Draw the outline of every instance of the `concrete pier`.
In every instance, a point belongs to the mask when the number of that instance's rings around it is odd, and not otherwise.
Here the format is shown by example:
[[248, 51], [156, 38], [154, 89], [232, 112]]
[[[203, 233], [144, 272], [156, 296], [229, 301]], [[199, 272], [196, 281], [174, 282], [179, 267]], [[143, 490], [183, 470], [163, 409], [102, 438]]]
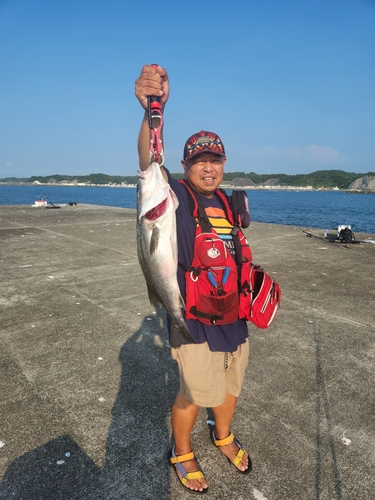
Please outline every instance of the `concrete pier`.
[[[192, 495], [183, 489], [165, 458], [171, 442], [170, 408], [178, 388], [177, 366], [170, 358], [163, 311], [151, 308], [135, 250], [135, 211], [101, 206], [81, 205], [56, 209], [35, 208], [24, 206], [0, 206], [0, 500], [189, 499]], [[273, 325], [265, 331], [249, 325], [251, 358], [232, 429], [253, 459], [253, 473], [242, 477], [210, 442], [206, 421], [210, 412], [201, 408], [191, 444], [210, 485], [206, 498], [245, 500], [370, 500], [375, 498], [375, 417], [374, 376], [375, 354], [375, 245], [368, 243], [344, 246], [333, 243], [337, 229], [330, 229], [326, 240], [321, 229], [254, 223], [245, 231], [253, 251], [254, 262], [261, 264], [282, 286], [282, 306]], [[375, 239], [374, 235], [356, 234], [357, 239]], [[307, 237], [303, 229], [324, 239]]]

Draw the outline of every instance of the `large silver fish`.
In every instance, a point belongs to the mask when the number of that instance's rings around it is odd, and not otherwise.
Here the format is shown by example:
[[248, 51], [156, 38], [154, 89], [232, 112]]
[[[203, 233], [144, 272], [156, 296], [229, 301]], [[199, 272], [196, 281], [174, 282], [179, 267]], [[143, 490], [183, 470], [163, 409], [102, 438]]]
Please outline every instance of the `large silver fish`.
[[163, 176], [160, 167], [157, 163], [152, 162], [146, 170], [138, 173], [137, 204], [137, 245], [138, 257], [147, 285], [148, 293], [151, 304], [157, 307], [164, 306], [171, 320], [171, 328], [170, 343], [172, 347], [179, 347], [184, 339], [189, 342], [194, 342], [188, 330], [180, 309], [184, 306], [177, 280], [177, 241], [175, 212], [178, 206], [178, 199]]

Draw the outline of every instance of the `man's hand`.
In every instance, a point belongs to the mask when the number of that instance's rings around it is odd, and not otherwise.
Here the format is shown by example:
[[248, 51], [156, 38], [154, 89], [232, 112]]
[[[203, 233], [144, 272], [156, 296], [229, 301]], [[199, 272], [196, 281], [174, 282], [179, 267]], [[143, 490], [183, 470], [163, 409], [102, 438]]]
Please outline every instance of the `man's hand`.
[[135, 83], [135, 95], [144, 109], [147, 110], [148, 104], [148, 96], [160, 96], [162, 108], [164, 108], [169, 96], [169, 83], [167, 71], [158, 65], [155, 69], [152, 65], [145, 65], [142, 69], [140, 76], [137, 79]]

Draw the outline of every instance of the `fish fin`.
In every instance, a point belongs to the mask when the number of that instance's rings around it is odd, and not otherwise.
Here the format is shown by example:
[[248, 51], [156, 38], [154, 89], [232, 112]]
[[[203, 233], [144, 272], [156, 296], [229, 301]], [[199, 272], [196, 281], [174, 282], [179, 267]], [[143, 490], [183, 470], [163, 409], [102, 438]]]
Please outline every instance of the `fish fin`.
[[183, 297], [180, 293], [180, 301], [181, 307], [185, 308], [183, 309], [187, 308], [185, 306], [185, 302]]
[[176, 325], [172, 323], [171, 325], [170, 342], [171, 347], [172, 347], [176, 348], [181, 346], [183, 342], [183, 341], [187, 341], [189, 343], [195, 343], [195, 342], [187, 328], [187, 327], [184, 328], [179, 325]]
[[147, 285], [148, 296], [151, 304], [155, 307], [161, 307], [162, 305], [161, 301], [158, 295], [152, 290], [148, 284]]
[[160, 232], [159, 228], [155, 225], [153, 225], [152, 229], [152, 233], [150, 241], [150, 255], [153, 255], [157, 249], [158, 247]]

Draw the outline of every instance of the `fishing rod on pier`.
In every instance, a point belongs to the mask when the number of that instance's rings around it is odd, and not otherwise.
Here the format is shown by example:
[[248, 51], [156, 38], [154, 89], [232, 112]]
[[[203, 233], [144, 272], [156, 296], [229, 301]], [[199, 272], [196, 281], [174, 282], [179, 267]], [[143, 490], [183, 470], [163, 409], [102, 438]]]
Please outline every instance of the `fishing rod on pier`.
[[51, 200], [49, 204], [48, 203], [48, 197], [42, 192], [38, 190], [37, 186], [34, 186], [36, 190], [37, 194], [37, 197], [41, 199], [42, 201], [46, 201], [47, 204], [46, 204], [45, 208], [60, 208], [60, 206], [54, 204]]
[[335, 241], [333, 241], [324, 237], [321, 237], [313, 234], [304, 230], [302, 232], [306, 234], [308, 236], [306, 237], [314, 238], [318, 239], [326, 243], [330, 243], [334, 245], [339, 248], [345, 249], [349, 249], [350, 248], [346, 245], [343, 245]]

